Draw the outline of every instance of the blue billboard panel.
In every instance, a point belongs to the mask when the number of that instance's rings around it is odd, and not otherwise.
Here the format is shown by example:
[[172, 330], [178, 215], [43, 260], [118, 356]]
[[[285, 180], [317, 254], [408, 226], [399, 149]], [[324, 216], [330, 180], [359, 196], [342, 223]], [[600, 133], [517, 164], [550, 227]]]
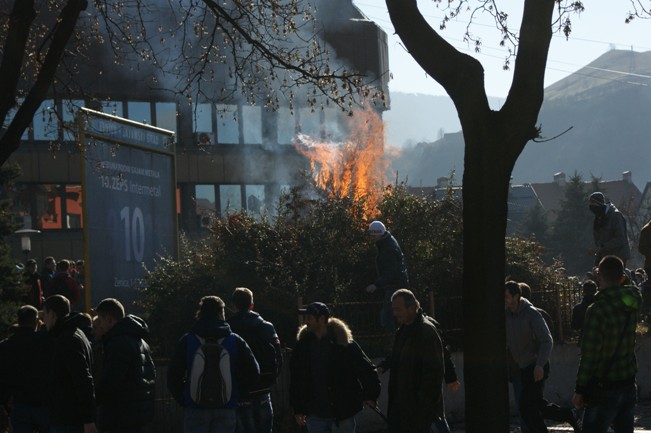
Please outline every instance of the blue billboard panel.
[[[151, 269], [156, 258], [161, 255], [176, 255], [177, 241], [176, 210], [176, 193], [173, 154], [158, 152], [137, 142], [132, 145], [127, 141], [113, 142], [104, 133], [100, 139], [93, 135], [96, 129], [88, 128], [84, 131], [85, 137], [84, 173], [85, 237], [90, 306], [94, 306], [104, 298], [115, 297], [127, 305], [137, 299], [138, 292], [146, 267]], [[151, 128], [145, 135], [135, 135], [141, 137], [150, 136], [149, 143], [161, 143], [171, 138], [169, 134], [158, 133]], [[102, 119], [102, 124], [108, 128], [108, 120]], [[98, 125], [97, 118], [87, 124]]]

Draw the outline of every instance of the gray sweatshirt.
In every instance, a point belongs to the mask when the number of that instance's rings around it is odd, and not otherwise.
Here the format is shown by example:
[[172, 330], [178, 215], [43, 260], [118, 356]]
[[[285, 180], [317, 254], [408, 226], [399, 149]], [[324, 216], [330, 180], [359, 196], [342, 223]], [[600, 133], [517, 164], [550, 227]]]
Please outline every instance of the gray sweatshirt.
[[537, 366], [543, 367], [548, 361], [553, 347], [553, 340], [550, 332], [542, 316], [527, 299], [521, 298], [518, 310], [514, 313], [509, 310], [506, 311], [506, 333], [507, 345], [514, 359], [520, 368], [524, 368], [535, 362]]

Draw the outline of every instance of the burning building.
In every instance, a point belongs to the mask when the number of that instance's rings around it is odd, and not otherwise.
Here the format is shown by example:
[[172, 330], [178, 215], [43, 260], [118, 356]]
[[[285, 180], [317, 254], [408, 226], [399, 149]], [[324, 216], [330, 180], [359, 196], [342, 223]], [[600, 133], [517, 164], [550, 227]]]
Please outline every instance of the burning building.
[[[153, 73], [144, 63], [136, 67], [111, 66], [114, 56], [106, 46], [97, 50], [83, 73], [85, 94], [58, 99], [54, 94], [43, 103], [19, 148], [10, 158], [23, 168], [13, 192], [15, 212], [21, 227], [40, 230], [41, 234], [32, 238], [31, 256], [41, 260], [46, 256], [80, 258], [84, 256], [81, 181], [81, 158], [74, 135], [60, 126], [62, 122], [72, 122], [75, 113], [67, 101], [122, 117], [176, 132], [176, 153], [177, 207], [179, 228], [192, 236], [200, 236], [213, 217], [240, 210], [258, 214], [270, 208], [282, 190], [301, 181], [300, 173], [314, 164], [316, 147], [305, 143], [336, 141], [349, 132], [347, 114], [332, 104], [321, 107], [302, 103], [306, 99], [298, 97], [292, 102], [282, 100], [271, 110], [264, 103], [254, 104], [233, 92], [228, 97], [217, 91], [220, 81], [205, 83], [198, 97], [191, 102], [166, 88], [173, 85], [169, 76], [154, 86], [146, 79]], [[322, 30], [317, 33], [330, 50], [333, 62], [373, 78], [375, 87], [388, 95], [388, 54], [386, 34], [358, 10], [350, 0], [318, 0], [315, 16]], [[358, 180], [348, 180], [347, 188], [366, 189]], [[16, 259], [22, 259], [18, 239], [14, 247]], [[352, 179], [360, 173], [348, 173], [344, 177]], [[216, 74], [229, 75], [223, 66]], [[380, 115], [383, 108], [380, 103], [374, 111]], [[374, 138], [382, 142], [382, 135]]]

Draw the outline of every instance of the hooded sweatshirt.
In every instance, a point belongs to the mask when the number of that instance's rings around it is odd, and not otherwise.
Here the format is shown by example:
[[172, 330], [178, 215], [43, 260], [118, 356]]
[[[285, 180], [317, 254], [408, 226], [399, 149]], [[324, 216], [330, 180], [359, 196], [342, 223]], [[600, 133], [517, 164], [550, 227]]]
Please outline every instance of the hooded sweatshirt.
[[[633, 384], [637, 368], [637, 363], [635, 355], [635, 332], [642, 302], [642, 298], [638, 289], [633, 286], [618, 286], [600, 289], [595, 296], [595, 301], [587, 310], [583, 330], [581, 349], [581, 355], [576, 384], [576, 392], [582, 394], [586, 391], [586, 387], [594, 379], [598, 379], [606, 384], [629, 382]], [[620, 338], [622, 339], [619, 349], [615, 352]], [[612, 365], [607, 368], [612, 359]]]
[[506, 330], [507, 344], [514, 359], [521, 369], [526, 367], [535, 362], [536, 366], [544, 367], [549, 360], [553, 346], [553, 340], [547, 324], [538, 310], [526, 298], [521, 298], [519, 307], [515, 313], [508, 310], [506, 312]]

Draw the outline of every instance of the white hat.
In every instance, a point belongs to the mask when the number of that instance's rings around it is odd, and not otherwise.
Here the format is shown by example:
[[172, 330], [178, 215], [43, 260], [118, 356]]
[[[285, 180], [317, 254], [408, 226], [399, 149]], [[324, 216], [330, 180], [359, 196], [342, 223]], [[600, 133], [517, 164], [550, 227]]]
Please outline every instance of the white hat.
[[383, 223], [379, 221], [374, 221], [370, 224], [369, 228], [368, 233], [372, 235], [383, 235], [386, 231], [386, 229]]

